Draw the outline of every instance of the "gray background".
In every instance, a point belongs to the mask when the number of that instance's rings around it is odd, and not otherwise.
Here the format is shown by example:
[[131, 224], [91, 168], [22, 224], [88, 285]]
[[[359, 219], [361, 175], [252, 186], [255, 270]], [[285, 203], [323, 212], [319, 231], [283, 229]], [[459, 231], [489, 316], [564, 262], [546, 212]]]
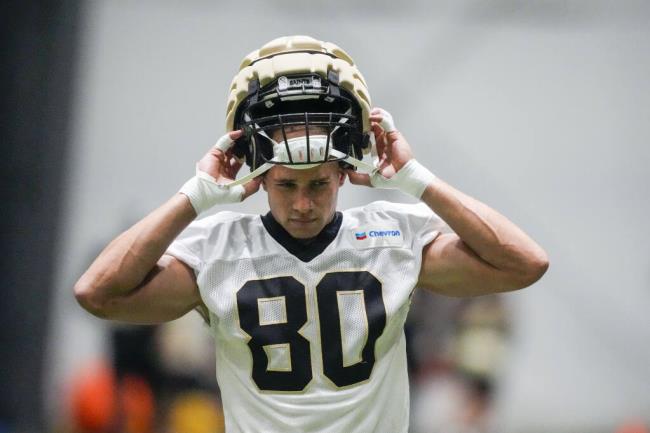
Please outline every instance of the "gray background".
[[[356, 60], [368, 83], [374, 104], [388, 109], [412, 145], [418, 159], [444, 180], [500, 210], [535, 238], [548, 251], [552, 265], [545, 277], [531, 288], [506, 296], [514, 315], [514, 345], [502, 374], [497, 408], [498, 432], [605, 432], [629, 417], [650, 417], [650, 275], [648, 213], [650, 114], [650, 4], [643, 1], [475, 1], [351, 2], [336, 0], [325, 3], [256, 0], [243, 2], [105, 0], [84, 3], [75, 98], [64, 207], [65, 226], [60, 241], [48, 356], [46, 405], [53, 416], [61, 408], [57, 396], [75, 368], [105, 350], [103, 324], [82, 312], [71, 295], [71, 286], [101, 246], [120, 231], [170, 197], [193, 172], [194, 163], [223, 132], [227, 89], [242, 57], [277, 36], [303, 33], [339, 44]], [[377, 192], [347, 185], [339, 196], [341, 209], [381, 197]], [[263, 191], [235, 208], [256, 214], [265, 210], [266, 198]], [[395, 193], [390, 199], [408, 201]]]

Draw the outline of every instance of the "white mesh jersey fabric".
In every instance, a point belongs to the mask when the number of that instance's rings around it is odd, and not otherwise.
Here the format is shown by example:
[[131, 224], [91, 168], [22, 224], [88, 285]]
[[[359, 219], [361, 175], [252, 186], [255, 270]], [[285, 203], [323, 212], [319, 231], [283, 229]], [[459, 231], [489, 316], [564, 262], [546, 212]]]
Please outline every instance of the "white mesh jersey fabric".
[[[341, 228], [335, 239], [318, 256], [306, 263], [293, 256], [266, 232], [259, 216], [225, 212], [195, 221], [171, 245], [167, 252], [194, 268], [203, 301], [210, 310], [210, 330], [216, 341], [217, 377], [222, 393], [227, 432], [406, 432], [408, 428], [408, 383], [403, 326], [419, 271], [423, 246], [432, 241], [446, 225], [425, 204], [411, 205], [375, 202], [365, 206], [344, 211]], [[299, 389], [281, 390], [296, 383]]]
[[340, 330], [343, 354], [343, 366], [350, 366], [362, 361], [362, 349], [367, 341], [369, 329], [367, 318], [367, 312], [362, 290], [349, 291], [343, 290], [337, 293], [337, 304], [339, 312]]
[[287, 322], [286, 305], [285, 297], [279, 296], [280, 297], [266, 298], [259, 298], [257, 299], [259, 315], [259, 321], [260, 325], [268, 325]]

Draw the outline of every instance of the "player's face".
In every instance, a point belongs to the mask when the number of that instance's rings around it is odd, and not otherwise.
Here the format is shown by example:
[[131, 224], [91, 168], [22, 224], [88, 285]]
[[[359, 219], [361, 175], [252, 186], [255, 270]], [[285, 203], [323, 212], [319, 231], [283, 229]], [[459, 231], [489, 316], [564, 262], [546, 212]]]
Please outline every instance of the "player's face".
[[344, 183], [345, 175], [336, 162], [328, 162], [309, 169], [294, 169], [279, 165], [272, 167], [267, 173], [263, 182], [263, 187], [267, 192], [270, 209], [277, 222], [292, 236], [299, 239], [307, 239], [315, 236], [333, 219], [336, 209], [338, 190]]

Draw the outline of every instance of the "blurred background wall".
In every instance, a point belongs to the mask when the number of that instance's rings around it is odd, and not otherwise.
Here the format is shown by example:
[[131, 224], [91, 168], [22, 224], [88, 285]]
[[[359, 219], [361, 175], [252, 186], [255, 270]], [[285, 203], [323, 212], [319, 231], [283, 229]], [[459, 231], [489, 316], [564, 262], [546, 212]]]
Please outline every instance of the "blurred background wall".
[[[26, 23], [36, 20], [44, 28], [63, 22], [71, 38], [41, 37], [44, 48], [30, 57], [17, 50], [24, 73], [10, 76], [11, 107], [33, 104], [36, 109], [12, 111], [11, 130], [35, 135], [21, 141], [8, 133], [12, 147], [29, 149], [16, 160], [12, 153], [3, 163], [26, 170], [3, 171], [2, 193], [13, 193], [12, 219], [2, 224], [9, 234], [2, 266], [8, 276], [2, 310], [8, 325], [3, 330], [3, 384], [10, 384], [2, 408], [6, 432], [14, 425], [29, 425], [24, 415], [43, 409], [46, 430], [56, 424], [64, 410], [67, 388], [76, 371], [109, 351], [110, 327], [80, 310], [70, 289], [102, 245], [167, 198], [193, 173], [194, 163], [224, 130], [225, 101], [229, 83], [244, 55], [277, 36], [303, 33], [339, 44], [355, 59], [367, 81], [375, 104], [390, 110], [421, 161], [441, 178], [498, 209], [532, 235], [549, 253], [552, 269], [534, 287], [502, 297], [511, 316], [508, 354], [500, 368], [492, 418], [497, 432], [610, 432], [630, 418], [650, 421], [650, 274], [648, 214], [650, 115], [650, 4], [644, 1], [578, 0], [416, 1], [404, 2], [335, 0], [321, 4], [285, 0], [236, 2], [104, 0], [75, 3], [58, 15], [34, 1], [34, 14], [21, 15]], [[51, 176], [61, 187], [53, 194], [30, 195], [14, 193], [45, 171], [40, 164], [57, 167]], [[347, 185], [340, 197], [341, 209], [387, 196]], [[263, 191], [235, 208], [248, 212], [263, 213], [266, 201]], [[47, 55], [56, 49], [68, 68], [45, 67], [33, 63]], [[32, 115], [57, 119], [69, 125], [63, 132], [56, 122], [25, 126]], [[34, 82], [52, 85], [36, 95], [15, 90]], [[36, 374], [28, 389], [11, 372]], [[26, 24], [26, 33], [8, 32], [18, 47], [32, 28]], [[414, 412], [420, 412], [418, 388], [414, 383]], [[34, 233], [46, 233], [49, 248], [39, 249], [42, 239]], [[416, 341], [420, 347], [434, 342], [420, 336]], [[389, 199], [407, 201], [395, 193]]]
[[67, 154], [71, 141], [73, 96], [76, 86], [76, 51], [78, 47], [80, 11], [79, 1], [28, 1], [21, 2], [3, 2], [0, 6], [0, 135], [0, 232], [2, 289], [0, 299], [0, 433], [15, 428], [22, 432], [41, 432], [45, 423], [43, 394], [44, 380], [51, 373], [45, 359], [53, 301], [56, 296], [56, 279], [59, 274], [57, 250], [63, 241], [61, 217], [67, 195], [64, 187], [68, 161]]

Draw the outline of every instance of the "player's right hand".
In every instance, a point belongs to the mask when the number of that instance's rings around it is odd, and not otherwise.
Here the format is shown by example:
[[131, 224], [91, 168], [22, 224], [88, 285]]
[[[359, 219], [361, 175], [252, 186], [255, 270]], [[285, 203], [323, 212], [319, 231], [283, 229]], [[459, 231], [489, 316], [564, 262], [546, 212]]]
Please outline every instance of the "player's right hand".
[[256, 178], [243, 185], [229, 185], [234, 181], [243, 161], [237, 159], [232, 151], [233, 142], [242, 135], [242, 131], [233, 131], [221, 137], [217, 142], [201, 159], [196, 166], [196, 175], [183, 185], [179, 192], [187, 196], [197, 215], [218, 204], [234, 203], [239, 202], [258, 191], [261, 183], [261, 178]]
[[[219, 138], [215, 144], [201, 159], [197, 164], [197, 170], [205, 173], [214, 179], [217, 184], [224, 185], [234, 181], [244, 161], [237, 158], [233, 152], [233, 143], [244, 134], [242, 130], [236, 130], [228, 133]], [[261, 183], [261, 177], [252, 180], [243, 185], [244, 191], [241, 201], [258, 191]]]

